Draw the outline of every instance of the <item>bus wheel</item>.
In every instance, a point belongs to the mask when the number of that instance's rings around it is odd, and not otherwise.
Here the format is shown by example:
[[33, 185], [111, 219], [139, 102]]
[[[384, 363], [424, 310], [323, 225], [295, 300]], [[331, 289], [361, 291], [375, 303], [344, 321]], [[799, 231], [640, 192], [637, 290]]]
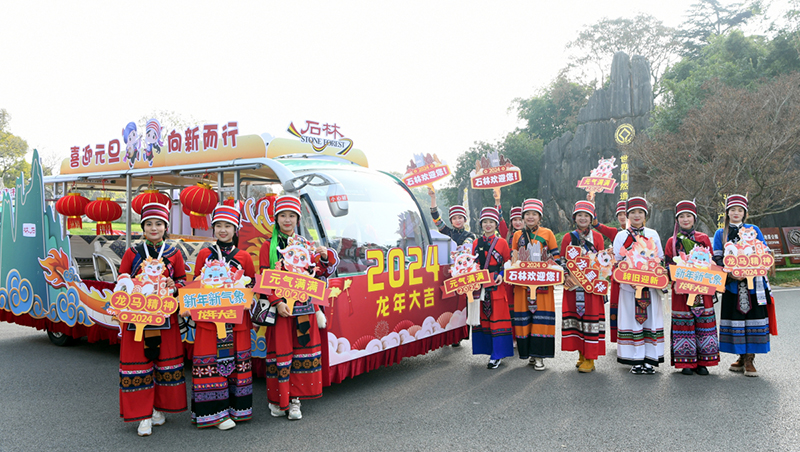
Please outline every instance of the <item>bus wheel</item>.
[[69, 336], [63, 333], [50, 331], [46, 331], [50, 340], [54, 345], [59, 346], [67, 346], [75, 344], [76, 340]]

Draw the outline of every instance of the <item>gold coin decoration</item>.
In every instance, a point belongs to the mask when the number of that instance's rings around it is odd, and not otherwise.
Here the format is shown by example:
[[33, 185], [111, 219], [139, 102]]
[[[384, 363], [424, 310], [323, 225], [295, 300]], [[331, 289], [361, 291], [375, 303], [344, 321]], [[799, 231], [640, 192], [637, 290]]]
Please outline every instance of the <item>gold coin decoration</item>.
[[630, 124], [621, 124], [616, 130], [615, 133], [615, 140], [618, 144], [622, 145], [626, 145], [630, 144], [633, 140], [635, 136], [635, 131], [634, 127]]

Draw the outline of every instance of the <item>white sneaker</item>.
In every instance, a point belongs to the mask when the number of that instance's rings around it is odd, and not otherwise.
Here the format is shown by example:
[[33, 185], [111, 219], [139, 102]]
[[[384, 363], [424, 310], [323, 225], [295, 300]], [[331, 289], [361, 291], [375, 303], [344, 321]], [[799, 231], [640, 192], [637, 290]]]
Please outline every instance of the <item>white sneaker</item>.
[[532, 366], [535, 365], [536, 361], [536, 359], [535, 357], [531, 357], [529, 358], [529, 362], [528, 364]]
[[276, 405], [269, 403], [270, 414], [274, 417], [281, 417], [286, 416], [286, 411], [280, 410], [280, 407]]
[[151, 420], [152, 420], [152, 425], [155, 426], [160, 426], [164, 424], [165, 422], [165, 414], [162, 412], [158, 411], [154, 409], [153, 412]]
[[288, 416], [289, 420], [298, 420], [302, 419], [302, 414], [300, 408], [301, 404], [299, 399], [294, 399], [290, 402], [290, 406]]
[[534, 358], [534, 362], [533, 366], [535, 371], [541, 371], [545, 370], [545, 366], [543, 360], [543, 358]]
[[237, 425], [236, 424], [233, 420], [229, 418], [223, 422], [217, 425], [217, 428], [221, 430], [228, 430], [233, 428]]
[[144, 420], [140, 421], [137, 431], [137, 434], [141, 437], [146, 436], [150, 436], [152, 433], [152, 419], [149, 418]]

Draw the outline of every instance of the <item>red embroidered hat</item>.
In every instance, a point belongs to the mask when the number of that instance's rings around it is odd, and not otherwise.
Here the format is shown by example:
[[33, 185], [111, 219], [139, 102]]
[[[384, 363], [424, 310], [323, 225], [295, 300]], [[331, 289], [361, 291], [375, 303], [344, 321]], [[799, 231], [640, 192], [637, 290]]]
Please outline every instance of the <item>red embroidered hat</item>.
[[523, 216], [525, 212], [532, 211], [538, 212], [543, 217], [543, 204], [541, 200], [532, 198], [528, 199], [523, 202], [522, 211]]
[[493, 207], [486, 207], [481, 210], [480, 221], [487, 219], [495, 221], [495, 223], [499, 223], [499, 213], [497, 209]]
[[212, 214], [212, 220], [211, 222], [212, 226], [219, 221], [224, 221], [233, 224], [237, 228], [241, 227], [241, 216], [238, 210], [232, 206], [222, 205], [218, 205], [214, 210]]
[[616, 206], [615, 216], [616, 215], [618, 215], [620, 213], [626, 213], [626, 201], [619, 201]]
[[644, 198], [640, 197], [633, 197], [628, 199], [627, 203], [626, 214], [628, 214], [635, 209], [639, 209], [643, 210], [646, 214], [649, 212], [647, 202]]
[[461, 215], [466, 219], [464, 220], [468, 219], [467, 212], [463, 205], [454, 205], [450, 207], [449, 212], [449, 218], [452, 222], [452, 218], [456, 215]]
[[677, 218], [680, 214], [685, 213], [691, 213], [697, 219], [697, 207], [695, 201], [684, 200], [677, 203], [676, 208], [676, 212], [675, 217]]
[[288, 195], [283, 195], [276, 198], [275, 203], [274, 215], [277, 219], [278, 214], [283, 211], [288, 211], [296, 213], [299, 217], [301, 214], [301, 207], [300, 200], [294, 196]]
[[142, 206], [141, 217], [141, 224], [143, 224], [146, 220], [151, 219], [156, 219], [161, 220], [165, 222], [168, 227], [169, 223], [169, 210], [168, 206], [158, 203], [149, 203]]
[[726, 211], [732, 207], [737, 206], [742, 207], [746, 211], [748, 211], [748, 201], [746, 197], [738, 194], [728, 196], [726, 203]]
[[522, 207], [513, 207], [510, 211], [510, 219], [518, 218], [522, 218]]
[[588, 201], [576, 201], [573, 212], [573, 220], [578, 212], [583, 212], [588, 213], [594, 220], [595, 216], [595, 208], [594, 204]]

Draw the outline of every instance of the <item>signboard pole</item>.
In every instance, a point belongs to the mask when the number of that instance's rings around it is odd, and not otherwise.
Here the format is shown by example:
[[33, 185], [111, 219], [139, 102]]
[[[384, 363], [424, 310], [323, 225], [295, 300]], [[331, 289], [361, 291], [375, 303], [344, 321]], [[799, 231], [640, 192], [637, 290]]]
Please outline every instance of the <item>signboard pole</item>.
[[131, 211], [132, 187], [132, 177], [130, 174], [126, 174], [126, 207], [125, 211], [126, 225], [126, 248], [131, 248]]

